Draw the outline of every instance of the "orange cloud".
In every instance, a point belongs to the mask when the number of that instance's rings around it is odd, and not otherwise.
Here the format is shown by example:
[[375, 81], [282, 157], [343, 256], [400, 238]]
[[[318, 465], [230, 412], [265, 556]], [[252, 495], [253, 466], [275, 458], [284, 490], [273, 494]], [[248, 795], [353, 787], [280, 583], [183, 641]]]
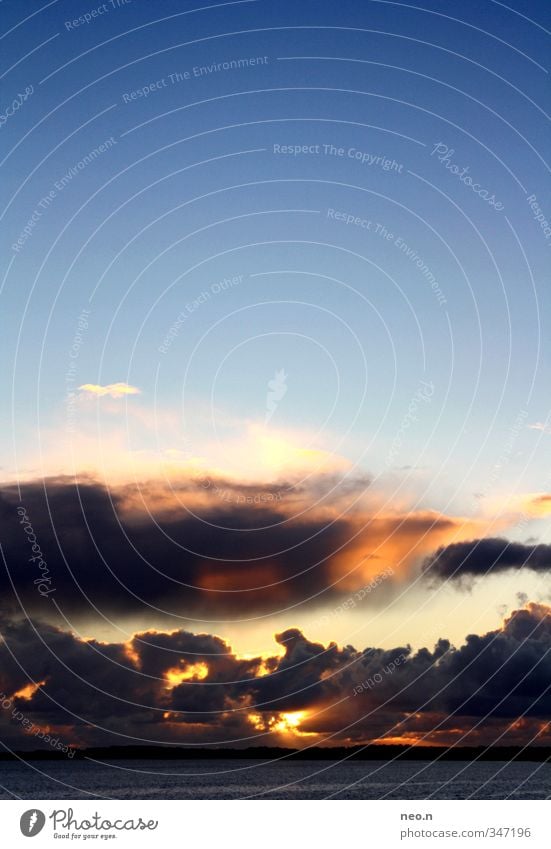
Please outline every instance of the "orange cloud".
[[551, 494], [547, 493], [537, 493], [524, 496], [522, 507], [524, 513], [533, 518], [542, 518], [551, 514]]
[[45, 680], [35, 683], [29, 683], [17, 691], [13, 693], [12, 698], [17, 698], [25, 700], [30, 701], [40, 688], [46, 684]]
[[176, 666], [165, 671], [164, 675], [168, 684], [169, 689], [178, 686], [184, 682], [189, 681], [201, 681], [208, 677], [209, 671], [207, 664], [203, 662], [199, 662], [194, 664], [187, 664], [184, 666]]
[[340, 591], [352, 591], [386, 570], [390, 570], [394, 581], [399, 582], [410, 579], [412, 567], [422, 558], [440, 546], [472, 538], [473, 534], [477, 535], [484, 534], [485, 522], [479, 519], [445, 515], [436, 511], [425, 511], [373, 513], [363, 512], [354, 516], [345, 547], [334, 553], [331, 560], [333, 580], [337, 583]]

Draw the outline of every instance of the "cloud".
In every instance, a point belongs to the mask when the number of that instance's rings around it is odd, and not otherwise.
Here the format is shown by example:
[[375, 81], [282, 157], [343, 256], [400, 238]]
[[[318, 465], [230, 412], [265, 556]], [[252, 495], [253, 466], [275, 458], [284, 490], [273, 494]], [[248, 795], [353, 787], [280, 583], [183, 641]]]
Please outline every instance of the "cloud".
[[551, 427], [547, 424], [539, 422], [534, 423], [526, 425], [530, 429], [541, 431], [546, 434], [551, 434]]
[[521, 499], [522, 513], [531, 518], [543, 518], [547, 516], [551, 513], [551, 494], [547, 493], [538, 493], [536, 494], [528, 494]]
[[363, 649], [311, 642], [298, 628], [290, 628], [275, 637], [283, 651], [266, 657], [240, 658], [222, 638], [206, 633], [144, 631], [136, 633], [128, 643], [107, 644], [81, 637], [44, 623], [3, 617], [0, 663], [0, 733], [9, 747], [36, 748], [36, 743], [13, 718], [13, 709], [37, 726], [61, 736], [67, 744], [88, 745], [143, 743], [258, 745], [352, 744], [378, 741], [476, 744], [550, 742], [548, 717], [551, 711], [551, 607], [530, 603], [508, 616], [502, 627], [482, 635], [470, 634], [458, 649], [441, 637], [435, 646], [413, 652], [409, 646]]
[[510, 541], [500, 538], [489, 538], [455, 543], [440, 548], [424, 561], [424, 569], [426, 576], [440, 580], [451, 580], [470, 579], [513, 569], [523, 568], [545, 573], [551, 571], [551, 545], [531, 545]]
[[100, 397], [108, 396], [112, 398], [116, 399], [130, 395], [134, 395], [141, 394], [141, 389], [123, 382], [118, 382], [104, 386], [97, 384], [86, 383], [78, 387], [80, 391], [89, 395]]
[[[403, 513], [351, 508], [356, 494], [351, 482], [337, 495], [331, 479], [316, 479], [307, 484], [290, 485], [244, 484], [219, 479], [184, 479], [162, 483], [157, 481], [108, 488], [92, 479], [53, 478], [42, 481], [32, 481], [0, 490], [0, 519], [7, 569], [0, 572], [1, 605], [17, 609], [20, 600], [29, 611], [42, 613], [46, 602], [53, 616], [53, 599], [67, 617], [133, 617], [153, 612], [180, 617], [239, 617], [274, 613], [300, 605], [318, 606], [364, 586], [390, 565], [393, 577], [384, 589], [408, 579], [418, 559], [459, 534], [471, 534], [474, 525], [430, 511]], [[50, 595], [40, 595], [41, 559], [47, 564]], [[28, 525], [41, 554], [30, 550]], [[355, 482], [360, 494], [366, 489], [364, 479]], [[331, 495], [326, 504], [327, 487]]]

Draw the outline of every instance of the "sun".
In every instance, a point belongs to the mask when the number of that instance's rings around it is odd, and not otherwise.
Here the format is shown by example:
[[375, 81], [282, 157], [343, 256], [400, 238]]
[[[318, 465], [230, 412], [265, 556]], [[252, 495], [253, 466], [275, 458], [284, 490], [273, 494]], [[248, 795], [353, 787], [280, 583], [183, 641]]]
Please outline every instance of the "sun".
[[264, 716], [259, 713], [253, 713], [249, 714], [249, 720], [256, 730], [267, 732], [274, 732], [287, 736], [291, 735], [295, 737], [310, 736], [316, 736], [316, 732], [305, 732], [300, 729], [300, 724], [308, 717], [308, 712], [304, 710], [289, 712], [283, 712], [276, 715], [272, 715]]
[[295, 731], [306, 716], [306, 711], [297, 711], [295, 712], [282, 713], [280, 721], [274, 726], [275, 730], [282, 731]]
[[294, 737], [308, 737], [317, 736], [317, 732], [311, 732], [303, 731], [300, 726], [308, 717], [308, 711], [302, 710], [297, 711], [281, 713], [270, 729], [284, 735], [290, 735]]

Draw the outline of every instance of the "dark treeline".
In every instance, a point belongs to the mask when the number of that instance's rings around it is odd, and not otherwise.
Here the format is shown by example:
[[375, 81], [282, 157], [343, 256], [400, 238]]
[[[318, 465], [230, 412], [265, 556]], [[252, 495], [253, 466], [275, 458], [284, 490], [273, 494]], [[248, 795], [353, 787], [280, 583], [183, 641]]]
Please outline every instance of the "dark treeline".
[[[314, 747], [302, 750], [272, 747], [228, 748], [206, 748], [155, 746], [118, 746], [80, 749], [76, 749], [73, 760], [112, 760], [129, 759], [152, 760], [182, 760], [255, 759], [271, 761], [283, 758], [295, 760], [368, 760], [384, 761], [393, 759], [431, 761], [437, 760], [454, 761], [521, 761], [544, 762], [551, 760], [551, 747], [456, 747], [452, 748], [390, 745], [371, 745], [362, 747]], [[67, 755], [56, 751], [37, 750], [28, 752], [0, 753], [0, 760], [68, 760]]]

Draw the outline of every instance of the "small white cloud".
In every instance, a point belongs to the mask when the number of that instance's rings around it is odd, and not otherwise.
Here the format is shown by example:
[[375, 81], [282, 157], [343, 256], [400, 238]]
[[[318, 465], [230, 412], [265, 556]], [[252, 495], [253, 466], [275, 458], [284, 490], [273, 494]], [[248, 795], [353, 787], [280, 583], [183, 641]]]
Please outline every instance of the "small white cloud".
[[79, 391], [98, 397], [108, 396], [115, 399], [130, 395], [136, 395], [141, 393], [141, 389], [123, 382], [119, 382], [103, 386], [98, 384], [93, 384], [89, 383], [79, 386]]
[[537, 430], [547, 434], [551, 435], [551, 426], [540, 422], [535, 422], [537, 423], [526, 425], [530, 429]]

